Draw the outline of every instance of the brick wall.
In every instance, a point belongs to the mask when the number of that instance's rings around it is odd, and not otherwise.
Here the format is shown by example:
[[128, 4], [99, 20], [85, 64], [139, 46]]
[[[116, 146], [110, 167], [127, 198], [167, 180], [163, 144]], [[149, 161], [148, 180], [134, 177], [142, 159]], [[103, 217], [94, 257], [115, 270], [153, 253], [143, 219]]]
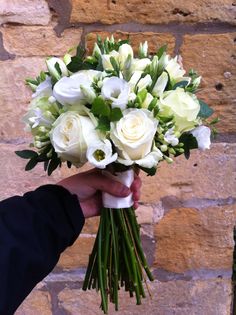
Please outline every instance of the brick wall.
[[[155, 178], [143, 177], [143, 189], [140, 207], [138, 214], [142, 229], [143, 244], [156, 279], [150, 286], [153, 298], [145, 300], [142, 306], [135, 306], [133, 301], [123, 296], [118, 314], [181, 315], [229, 315], [232, 307], [231, 277], [233, 249], [233, 229], [236, 217], [236, 2], [232, 0], [199, 0], [188, 2], [184, 1], [136, 0], [47, 0], [1, 0], [0, 5], [0, 193], [1, 199], [33, 189], [40, 184], [53, 183], [72, 172], [65, 169], [58, 171], [50, 179], [45, 175], [40, 167], [29, 173], [24, 172], [25, 162], [14, 155], [14, 151], [25, 148], [29, 141], [29, 135], [24, 133], [20, 118], [26, 110], [30, 97], [30, 91], [24, 86], [24, 79], [29, 76], [35, 76], [44, 66], [44, 58], [49, 55], [62, 56], [68, 48], [82, 42], [89, 50], [97, 32], [104, 36], [114, 33], [119, 38], [130, 36], [131, 42], [135, 45], [147, 38], [151, 49], [155, 52], [156, 47], [168, 42], [169, 53], [182, 55], [185, 69], [194, 68], [203, 76], [202, 88], [198, 95], [212, 106], [221, 120], [218, 126], [219, 134], [210, 151], [204, 152], [194, 152], [188, 162], [180, 156], [173, 165], [162, 164]], [[99, 298], [95, 292], [82, 292], [80, 288], [98, 224], [97, 219], [89, 219], [86, 224], [80, 237], [75, 244], [64, 253], [55, 269], [30, 295], [17, 312], [17, 315], [30, 315], [99, 314]], [[110, 314], [115, 314], [111, 306]]]

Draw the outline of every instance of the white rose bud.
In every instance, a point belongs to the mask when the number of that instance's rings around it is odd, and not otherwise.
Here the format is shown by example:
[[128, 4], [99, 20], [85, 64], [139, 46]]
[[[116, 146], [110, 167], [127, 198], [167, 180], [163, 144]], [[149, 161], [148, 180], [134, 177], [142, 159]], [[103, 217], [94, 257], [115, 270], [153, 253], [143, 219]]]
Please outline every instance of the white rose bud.
[[175, 90], [165, 92], [161, 95], [159, 103], [160, 109], [161, 114], [167, 116], [174, 115], [175, 124], [176, 128], [175, 131], [183, 132], [193, 129], [196, 123], [198, 114], [200, 109], [200, 105], [195, 95], [185, 92], [183, 88], [178, 88]]
[[132, 71], [144, 71], [147, 66], [151, 63], [151, 60], [148, 58], [144, 58], [142, 59], [133, 59], [132, 64]]
[[141, 43], [140, 42], [139, 49], [139, 54], [140, 58], [144, 58], [147, 57], [148, 51], [148, 44], [146, 40], [143, 44]]
[[184, 76], [185, 72], [185, 71], [182, 67], [182, 65], [178, 63], [178, 56], [174, 57], [176, 58], [171, 58], [168, 62], [166, 68], [165, 68], [168, 73], [169, 73], [171, 80], [177, 81]]
[[114, 57], [116, 61], [118, 61], [119, 55], [120, 54], [116, 51], [114, 50], [112, 51], [108, 54], [106, 54], [102, 55], [102, 63], [104, 70], [112, 70], [113, 68], [112, 63], [111, 65], [110, 58], [113, 57]]
[[[51, 57], [51, 58], [46, 60], [46, 65], [47, 63], [48, 70], [51, 76], [58, 80], [62, 77], [64, 76], [68, 76], [69, 74], [68, 70], [64, 62], [60, 59], [55, 57]], [[61, 71], [61, 73], [59, 73], [55, 66], [57, 64], [58, 64]]]
[[53, 128], [50, 133], [51, 142], [56, 152], [61, 159], [65, 161], [69, 161], [76, 166], [81, 166], [87, 161], [86, 154], [88, 147], [93, 143], [99, 141], [98, 135], [92, 122], [89, 117], [79, 115], [77, 112], [69, 111], [59, 116], [60, 117], [53, 123]]
[[199, 126], [189, 132], [196, 138], [198, 144], [198, 148], [201, 150], [210, 149], [211, 142], [210, 135], [211, 137], [211, 132], [210, 128], [209, 128], [205, 126]]
[[88, 148], [87, 153], [86, 155], [88, 160], [94, 167], [102, 169], [106, 168], [107, 165], [115, 161], [118, 157], [117, 153], [113, 154], [112, 149], [111, 142], [108, 140], [104, 140], [104, 142], [100, 141], [96, 143], [91, 144]]

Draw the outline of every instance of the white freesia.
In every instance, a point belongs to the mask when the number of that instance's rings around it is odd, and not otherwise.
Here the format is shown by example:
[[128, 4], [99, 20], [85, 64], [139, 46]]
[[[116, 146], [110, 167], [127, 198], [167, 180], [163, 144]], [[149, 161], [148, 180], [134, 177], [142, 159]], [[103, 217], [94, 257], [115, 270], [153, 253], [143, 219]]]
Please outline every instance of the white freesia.
[[102, 63], [104, 70], [112, 70], [113, 68], [112, 63], [111, 65], [110, 59], [111, 57], [115, 58], [116, 61], [118, 61], [119, 55], [120, 54], [116, 51], [114, 50], [112, 51], [108, 54], [103, 54], [102, 57]]
[[57, 82], [54, 86], [53, 92], [53, 96], [57, 99], [57, 101], [63, 105], [79, 105], [87, 103], [91, 103], [96, 96], [94, 91], [92, 87], [93, 79], [101, 74], [101, 72], [92, 70], [84, 70], [78, 72], [74, 74], [69, 77], [64, 77]]
[[210, 128], [209, 128], [205, 126], [199, 126], [189, 132], [196, 138], [198, 144], [198, 148], [201, 150], [210, 149], [211, 141], [210, 136], [211, 138], [211, 132]]
[[167, 85], [168, 81], [168, 74], [165, 72], [163, 72], [157, 80], [153, 88], [152, 93], [155, 96], [160, 96], [164, 91]]
[[145, 77], [140, 79], [137, 84], [138, 91], [140, 91], [146, 88], [152, 84], [152, 80], [150, 75], [148, 73]]
[[197, 117], [200, 109], [200, 105], [195, 95], [186, 92], [181, 88], [177, 88], [176, 90], [166, 91], [161, 95], [159, 104], [160, 108], [160, 113], [165, 116], [169, 116], [174, 115], [176, 129], [175, 131], [183, 132], [193, 129], [197, 121]]
[[[68, 76], [69, 74], [68, 70], [64, 62], [60, 59], [55, 57], [52, 57], [48, 59], [47, 58], [46, 62], [48, 70], [51, 76], [58, 80], [62, 77], [64, 76]], [[61, 73], [55, 68], [56, 64], [58, 64], [61, 71]]]
[[103, 80], [105, 81], [104, 82], [101, 91], [101, 95], [102, 95], [104, 99], [112, 101], [111, 105], [113, 109], [114, 108], [117, 107], [123, 110], [126, 108], [129, 98], [130, 88], [127, 82], [124, 80], [117, 77], [111, 77]]
[[51, 142], [56, 152], [61, 159], [65, 161], [69, 161], [77, 166], [81, 166], [87, 161], [86, 154], [88, 147], [93, 143], [99, 141], [99, 137], [92, 122], [89, 117], [79, 115], [77, 112], [69, 111], [59, 116], [59, 117], [54, 123], [50, 135]]
[[133, 59], [133, 51], [132, 47], [128, 44], [124, 43], [126, 44], [123, 44], [119, 47], [118, 54], [119, 52], [118, 61], [121, 69], [123, 69], [123, 68], [125, 64], [127, 59], [129, 58]]
[[31, 131], [31, 128], [34, 128], [33, 129], [39, 126], [42, 126], [51, 127], [52, 123], [56, 120], [55, 119], [51, 113], [49, 112], [51, 111], [44, 111], [38, 107], [37, 107], [29, 110], [26, 115], [24, 115], [22, 120], [26, 125], [26, 131]]
[[118, 157], [117, 153], [113, 154], [111, 142], [108, 140], [104, 140], [103, 142], [101, 141], [94, 143], [93, 143], [88, 147], [87, 151], [86, 156], [89, 162], [95, 167], [102, 169], [106, 168], [107, 165], [115, 161]]
[[[183, 77], [185, 73], [185, 71], [182, 67], [182, 66], [178, 61], [178, 56], [177, 56], [174, 58], [168, 59], [167, 66], [166, 66], [165, 70], [169, 73], [170, 77], [171, 80], [175, 81], [179, 81], [179, 79]], [[167, 57], [168, 58], [168, 54]]]
[[168, 129], [166, 133], [164, 135], [164, 139], [165, 141], [173, 146], [176, 146], [179, 142], [179, 140], [174, 131], [174, 127], [169, 129]]
[[[139, 163], [145, 164], [145, 159], [152, 150], [154, 136], [156, 132], [158, 121], [154, 118], [152, 113], [145, 109], [126, 109], [123, 113], [124, 116], [117, 122], [112, 122], [111, 127], [110, 136], [118, 151], [119, 158], [118, 159], [119, 162], [126, 165], [130, 165], [134, 163], [138, 163], [138, 161], [143, 160]], [[151, 161], [147, 160], [147, 167], [150, 167], [150, 162]]]
[[32, 98], [41, 97], [50, 97], [52, 94], [52, 87], [51, 78], [49, 77], [47, 77], [45, 81], [41, 82], [37, 87], [35, 91], [36, 92], [32, 94]]
[[153, 98], [152, 94], [148, 93], [147, 93], [146, 97], [141, 106], [143, 107], [141, 108], [148, 108], [148, 107], [152, 101], [153, 99]]
[[136, 58], [132, 60], [132, 64], [131, 66], [132, 72], [135, 71], [144, 71], [147, 66], [151, 63], [151, 60], [148, 58], [136, 59]]
[[138, 51], [139, 57], [143, 58], [147, 57], [148, 53], [148, 44], [146, 40], [144, 43], [140, 43], [139, 48], [139, 53]]
[[135, 71], [132, 75], [129, 81], [128, 82], [128, 83], [130, 87], [132, 92], [136, 89], [135, 88], [141, 77], [143, 72], [141, 71]]

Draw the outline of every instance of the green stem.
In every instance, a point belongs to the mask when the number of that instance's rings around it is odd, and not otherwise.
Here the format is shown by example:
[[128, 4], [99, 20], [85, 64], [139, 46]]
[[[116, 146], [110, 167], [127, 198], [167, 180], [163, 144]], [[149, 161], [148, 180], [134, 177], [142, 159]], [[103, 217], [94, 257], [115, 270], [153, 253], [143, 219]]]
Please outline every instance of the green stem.
[[102, 238], [103, 222], [103, 218], [101, 216], [101, 220], [98, 233], [98, 279], [99, 287], [100, 289], [102, 302], [101, 302], [104, 313], [107, 314], [108, 309], [107, 300], [105, 292], [104, 281], [103, 275], [104, 275], [103, 269], [104, 267], [102, 260], [102, 243], [103, 239]]
[[112, 234], [113, 244], [114, 265], [114, 283], [113, 281], [114, 287], [114, 299], [115, 309], [118, 310], [118, 256], [118, 246], [117, 231], [115, 227], [113, 214], [113, 210], [111, 209], [109, 209], [111, 225]]

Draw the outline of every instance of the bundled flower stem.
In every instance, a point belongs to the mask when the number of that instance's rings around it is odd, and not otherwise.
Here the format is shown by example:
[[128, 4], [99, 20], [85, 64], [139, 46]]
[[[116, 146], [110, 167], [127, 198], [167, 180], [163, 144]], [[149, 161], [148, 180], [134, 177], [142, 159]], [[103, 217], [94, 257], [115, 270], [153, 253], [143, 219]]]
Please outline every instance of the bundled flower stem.
[[89, 262], [83, 286], [83, 290], [94, 288], [100, 290], [101, 298], [101, 307], [106, 315], [108, 311], [108, 301], [115, 303], [115, 309], [118, 310], [118, 290], [124, 286], [125, 290], [129, 292], [131, 297], [135, 294], [137, 304], [141, 304], [141, 298], [146, 296], [143, 285], [143, 281], [145, 278], [145, 272], [149, 280], [153, 281], [154, 279], [149, 268], [142, 248], [140, 236], [140, 229], [136, 219], [134, 207], [123, 209], [102, 208], [101, 214], [99, 228], [92, 252], [89, 258]]

